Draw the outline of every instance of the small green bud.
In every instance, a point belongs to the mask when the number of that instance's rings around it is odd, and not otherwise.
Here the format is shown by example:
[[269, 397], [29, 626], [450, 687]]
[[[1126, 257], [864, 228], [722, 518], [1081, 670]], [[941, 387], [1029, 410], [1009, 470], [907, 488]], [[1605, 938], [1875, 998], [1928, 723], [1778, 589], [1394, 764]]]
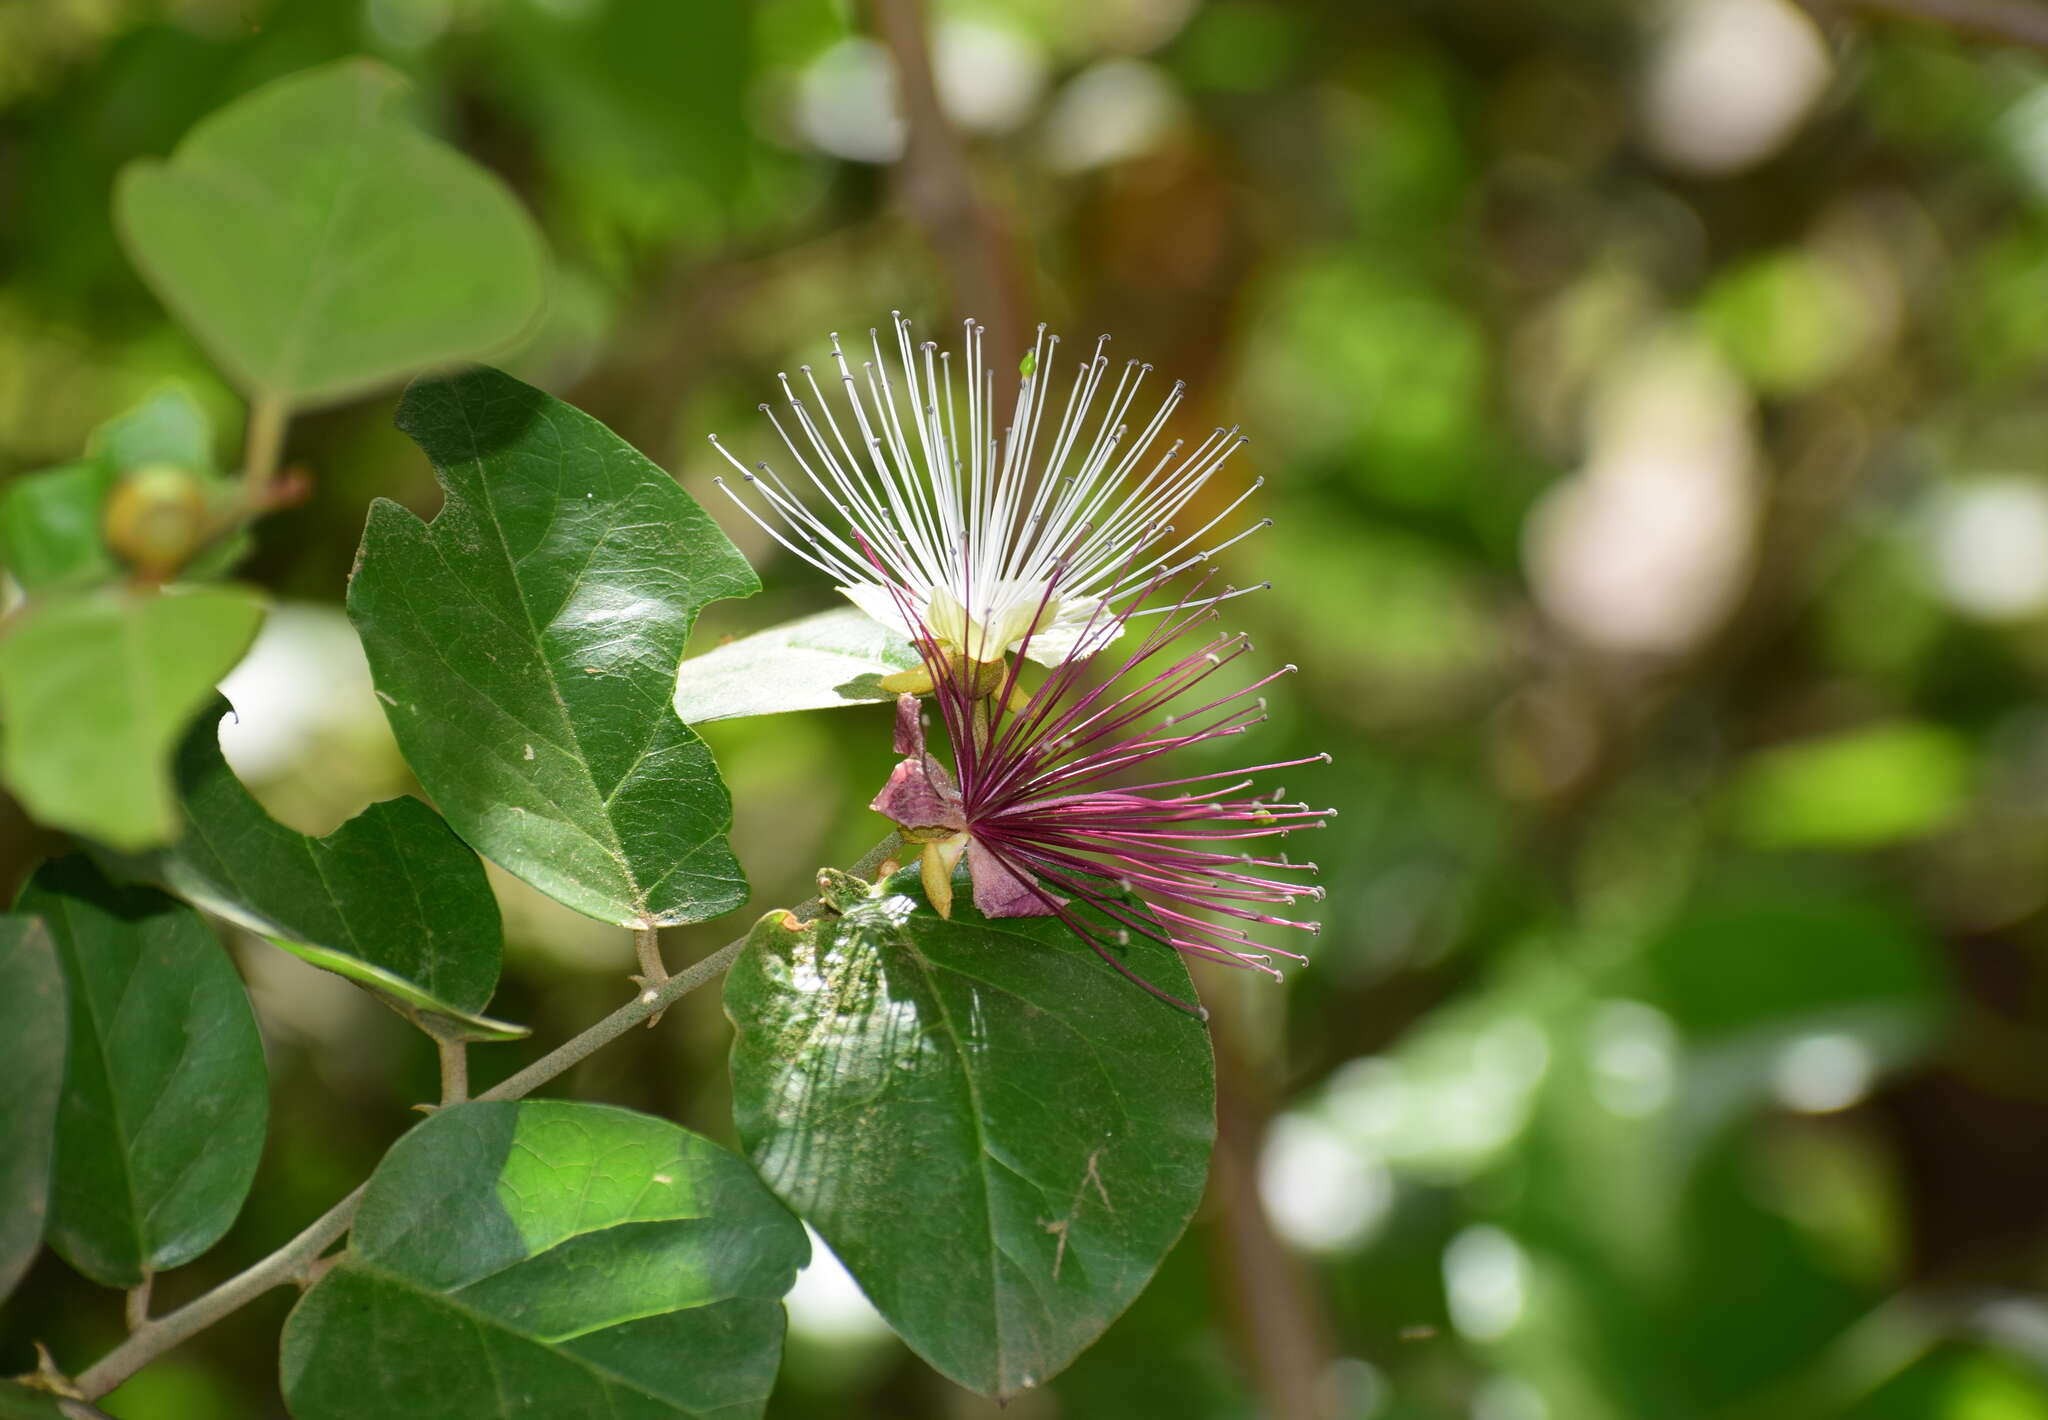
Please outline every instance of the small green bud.
[[1035, 372], [1036, 364], [1035, 352], [1027, 352], [1020, 362], [1019, 366], [1020, 376], [1029, 377]]
[[143, 465], [121, 476], [105, 503], [102, 528], [108, 549], [145, 578], [161, 581], [170, 578], [207, 542], [213, 527], [208, 489], [192, 471], [167, 463]]

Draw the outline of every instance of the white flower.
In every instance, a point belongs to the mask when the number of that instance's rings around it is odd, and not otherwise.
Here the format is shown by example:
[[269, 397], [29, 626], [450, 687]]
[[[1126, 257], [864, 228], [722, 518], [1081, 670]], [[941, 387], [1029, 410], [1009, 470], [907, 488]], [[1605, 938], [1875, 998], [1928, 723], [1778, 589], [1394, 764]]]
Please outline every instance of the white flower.
[[[1015, 650], [1048, 667], [1093, 653], [1118, 636], [1127, 610], [1161, 582], [1253, 531], [1192, 551], [1251, 494], [1257, 481], [1194, 531], [1182, 536], [1173, 523], [1243, 441], [1236, 429], [1216, 429], [1189, 453], [1178, 439], [1148, 465], [1145, 456], [1184, 393], [1177, 381], [1133, 439], [1125, 422], [1153, 367], [1129, 361], [1097, 414], [1110, 366], [1103, 336], [1072, 377], [1055, 428], [1043, 427], [1059, 340], [1039, 327], [1006, 427], [996, 428], [995, 374], [982, 356], [983, 327], [966, 322], [964, 365], [958, 385], [950, 354], [929, 341], [913, 345], [910, 321], [891, 313], [898, 352], [893, 374], [876, 332], [870, 332], [874, 355], [855, 376], [835, 334], [831, 338], [846, 416], [837, 415], [809, 365], [799, 367], [808, 399], [781, 374], [786, 411], [762, 404], [798, 471], [788, 479], [764, 462], [751, 471], [712, 437], [761, 504], [760, 510], [722, 477], [718, 486], [784, 547], [831, 576], [848, 599], [881, 624], [908, 635], [905, 611], [920, 619], [946, 651], [987, 663]], [[832, 516], [813, 510], [812, 491]]]

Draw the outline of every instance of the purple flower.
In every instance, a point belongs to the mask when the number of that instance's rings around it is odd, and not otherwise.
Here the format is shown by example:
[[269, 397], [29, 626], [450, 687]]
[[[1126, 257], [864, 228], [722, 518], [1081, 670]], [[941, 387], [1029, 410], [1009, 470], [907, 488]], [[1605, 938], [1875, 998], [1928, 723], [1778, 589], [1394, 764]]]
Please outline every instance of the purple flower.
[[[909, 591], [898, 590], [899, 603], [929, 672], [955, 762], [951, 772], [925, 747], [918, 700], [899, 698], [896, 748], [906, 755], [872, 805], [923, 846], [922, 869], [928, 896], [942, 916], [951, 914], [953, 865], [966, 856], [976, 908], [991, 918], [1055, 915], [1119, 972], [1157, 996], [1198, 1012], [1133, 973], [1113, 950], [1136, 936], [1163, 942], [1193, 957], [1278, 974], [1271, 956], [1305, 960], [1296, 952], [1261, 947], [1248, 933], [1254, 925], [1317, 932], [1320, 925], [1284, 914], [1300, 898], [1321, 899], [1323, 890], [1298, 880], [1317, 868], [1272, 851], [1271, 841], [1322, 823], [1335, 812], [1246, 794], [1256, 774], [1329, 760], [1322, 754], [1235, 770], [1177, 773], [1167, 758], [1196, 744], [1244, 733], [1267, 717], [1260, 691], [1294, 666], [1218, 694], [1208, 682], [1251, 648], [1242, 634], [1205, 631], [1191, 648], [1168, 649], [1216, 620], [1217, 608], [1198, 585], [1162, 614], [1136, 645], [1110, 656], [1100, 649], [1064, 659], [1028, 694], [1018, 679], [1028, 644], [1014, 663], [991, 665], [953, 654], [917, 616]], [[1100, 607], [1084, 630], [1091, 643], [1105, 648], [1158, 585], [1156, 579], [1118, 608]], [[1105, 618], [1119, 623], [1104, 637], [1093, 623]], [[1095, 660], [1116, 664], [1096, 675]]]

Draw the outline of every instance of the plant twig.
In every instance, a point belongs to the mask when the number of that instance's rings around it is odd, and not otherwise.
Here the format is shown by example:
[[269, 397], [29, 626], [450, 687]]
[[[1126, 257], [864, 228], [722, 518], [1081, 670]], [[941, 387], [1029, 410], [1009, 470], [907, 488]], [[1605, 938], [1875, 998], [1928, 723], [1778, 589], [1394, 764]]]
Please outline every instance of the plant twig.
[[1222, 1246], [1217, 1265], [1224, 1275], [1237, 1329], [1264, 1402], [1261, 1412], [1277, 1420], [1311, 1420], [1327, 1412], [1327, 1401], [1318, 1394], [1318, 1383], [1335, 1354], [1328, 1326], [1303, 1267], [1275, 1236], [1258, 1193], [1256, 1158], [1265, 1113], [1243, 1063], [1221, 1031], [1215, 1037], [1218, 1132], [1211, 1185], [1221, 1205], [1219, 1223]]
[[[106, 1394], [166, 1350], [210, 1326], [272, 1288], [308, 1276], [324, 1252], [348, 1230], [368, 1184], [359, 1187], [284, 1246], [180, 1309], [140, 1325], [128, 1338], [76, 1378], [76, 1391], [89, 1400]], [[744, 935], [684, 971], [668, 978], [660, 988], [648, 990], [528, 1067], [475, 1097], [480, 1100], [520, 1099], [689, 992], [721, 976], [747, 941]], [[892, 832], [847, 870], [863, 876], [891, 859], [901, 846], [901, 836]], [[810, 921], [824, 908], [821, 900], [814, 897], [791, 911], [801, 921]]]
[[115, 1420], [115, 1418], [104, 1411], [84, 1401], [70, 1398], [60, 1398], [58, 1402], [59, 1410], [69, 1420]]
[[146, 1323], [76, 1379], [76, 1388], [87, 1400], [103, 1396], [164, 1351], [224, 1318], [261, 1294], [296, 1277], [346, 1231], [365, 1190], [363, 1184], [280, 1249], [185, 1306]]
[[2048, 51], [2048, 6], [2028, 0], [1804, 0], [1810, 9], [1842, 11], [1858, 10], [1932, 22], [1974, 38], [2004, 42]]

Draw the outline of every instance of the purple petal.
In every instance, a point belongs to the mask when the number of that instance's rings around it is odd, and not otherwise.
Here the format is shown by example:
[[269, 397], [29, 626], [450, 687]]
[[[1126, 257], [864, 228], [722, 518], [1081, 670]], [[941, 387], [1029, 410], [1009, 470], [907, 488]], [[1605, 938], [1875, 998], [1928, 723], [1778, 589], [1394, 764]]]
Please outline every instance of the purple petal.
[[906, 828], [942, 828], [957, 831], [966, 827], [961, 797], [944, 767], [928, 757], [902, 760], [892, 772], [888, 782], [871, 803], [872, 809]]
[[897, 697], [894, 737], [894, 749], [898, 754], [922, 757], [925, 751], [921, 704], [915, 695], [904, 694]]
[[1054, 907], [1047, 899], [1049, 895], [1035, 888], [1031, 880], [1011, 871], [977, 839], [969, 838], [967, 852], [975, 905], [986, 917], [993, 918], [1052, 915]]

